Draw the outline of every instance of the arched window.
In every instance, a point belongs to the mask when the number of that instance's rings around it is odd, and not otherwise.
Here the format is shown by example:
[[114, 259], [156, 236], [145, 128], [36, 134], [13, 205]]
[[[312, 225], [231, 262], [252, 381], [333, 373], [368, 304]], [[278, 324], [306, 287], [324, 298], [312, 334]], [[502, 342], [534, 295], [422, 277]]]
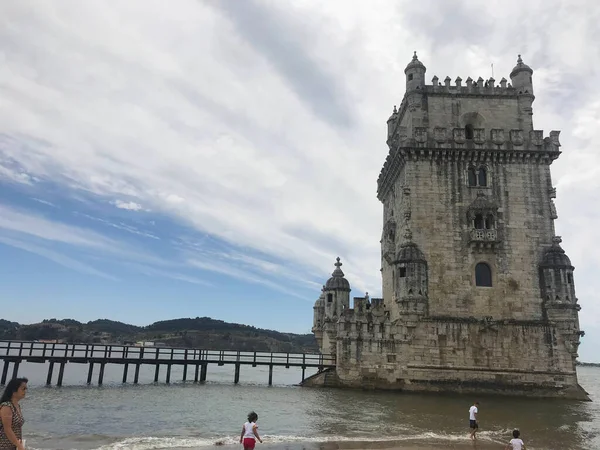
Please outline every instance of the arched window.
[[476, 286], [485, 287], [492, 287], [492, 275], [490, 266], [486, 263], [478, 263], [475, 268], [475, 278]]
[[478, 185], [483, 187], [487, 186], [487, 176], [486, 169], [484, 168], [480, 168], [478, 172]]
[[484, 220], [482, 215], [481, 214], [477, 214], [475, 217], [474, 222], [474, 228], [477, 229], [484, 229]]
[[485, 229], [493, 229], [494, 227], [494, 219], [493, 215], [490, 214], [486, 217], [485, 222]]
[[413, 80], [413, 74], [409, 74], [408, 76], [408, 80], [410, 81]]
[[333, 296], [330, 292], [328, 295], [327, 293], [327, 302], [330, 303], [333, 301]]
[[473, 125], [469, 124], [468, 123], [465, 127], [465, 136], [467, 140], [472, 140], [474, 135], [474, 130]]
[[477, 177], [476, 173], [475, 168], [472, 167], [468, 169], [468, 186], [477, 186]]

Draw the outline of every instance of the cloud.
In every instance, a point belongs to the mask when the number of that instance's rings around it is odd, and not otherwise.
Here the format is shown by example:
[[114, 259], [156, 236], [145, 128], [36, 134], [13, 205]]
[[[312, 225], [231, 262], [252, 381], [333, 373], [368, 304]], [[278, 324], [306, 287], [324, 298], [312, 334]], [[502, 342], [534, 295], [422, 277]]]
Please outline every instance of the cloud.
[[244, 281], [265, 286], [277, 291], [299, 298], [303, 300], [312, 301], [311, 297], [302, 296], [296, 291], [279, 283], [269, 280], [263, 275], [259, 275], [226, 263], [222, 261], [190, 259], [186, 262], [192, 266], [199, 269], [216, 273]]
[[119, 280], [116, 277], [101, 271], [87, 264], [54, 251], [47, 248], [18, 240], [0, 236], [0, 243], [26, 251], [43, 257], [56, 263], [68, 268], [84, 274], [102, 277], [109, 280], [115, 281]]
[[129, 262], [127, 262], [122, 264], [135, 271], [151, 277], [156, 276], [164, 277], [193, 284], [205, 286], [214, 286], [214, 284], [206, 280], [174, 271], [170, 271], [159, 269], [144, 264]]
[[0, 229], [6, 231], [16, 234], [23, 235], [49, 241], [72, 245], [105, 250], [115, 248], [116, 242], [94, 231], [52, 221], [41, 216], [32, 214], [22, 211], [0, 204]]
[[126, 210], [135, 211], [139, 211], [143, 210], [143, 206], [138, 203], [131, 201], [127, 202], [120, 200], [116, 200], [111, 202], [109, 202], [117, 208]]
[[80, 216], [93, 221], [98, 222], [106, 226], [140, 236], [157, 240], [160, 240], [160, 238], [154, 234], [150, 232], [145, 230], [141, 230], [136, 227], [122, 222], [118, 223], [112, 222], [110, 220], [104, 219], [97, 217], [92, 216], [88, 214], [77, 212], [72, 213], [77, 216]]
[[[387, 154], [385, 121], [404, 93], [404, 69], [415, 49], [427, 67], [427, 77], [489, 77], [493, 62], [495, 79], [508, 76], [519, 52], [533, 69], [536, 94], [533, 116], [536, 129], [561, 129], [562, 155], [552, 166], [558, 212], [557, 231], [577, 268], [583, 327], [592, 322], [593, 293], [600, 288], [595, 276], [600, 264], [590, 245], [600, 224], [597, 173], [600, 161], [594, 140], [600, 94], [595, 74], [600, 73], [600, 47], [588, 43], [599, 42], [600, 9], [593, 0], [570, 4], [557, 0], [543, 3], [493, 0], [475, 11], [467, 1], [450, 6], [432, 0], [363, 2], [287, 2], [285, 7], [252, 0], [236, 4], [180, 0], [175, 8], [157, 0], [114, 3], [66, 1], [51, 3], [10, 2], [2, 5], [3, 17], [10, 27], [0, 27], [2, 44], [0, 163], [11, 173], [0, 178], [19, 182], [17, 173], [57, 183], [68, 196], [83, 192], [101, 204], [120, 201], [136, 210], [138, 205], [172, 221], [191, 235], [209, 236], [238, 250], [215, 261], [193, 253], [186, 259], [199, 268], [255, 282], [262, 279], [274, 289], [294, 290], [276, 277], [319, 284], [328, 278], [339, 255], [354, 292], [381, 293], [379, 241], [381, 233], [381, 206], [376, 198], [376, 179]], [[43, 218], [24, 219], [12, 211], [9, 223], [0, 210], [0, 227], [14, 231], [22, 225], [31, 234], [94, 249], [107, 245], [106, 238], [63, 227], [45, 231]], [[170, 242], [182, 237], [148, 233]], [[239, 259], [239, 253], [258, 257], [259, 261]], [[110, 219], [111, 227], [134, 225]], [[29, 189], [23, 178], [18, 186]]]
[[42, 204], [56, 208], [56, 205], [49, 201], [33, 197], [30, 199], [32, 200], [41, 204]]
[[30, 185], [32, 184], [32, 177], [26, 173], [13, 170], [2, 165], [0, 165], [0, 181], [4, 180], [6, 181], [23, 184]]

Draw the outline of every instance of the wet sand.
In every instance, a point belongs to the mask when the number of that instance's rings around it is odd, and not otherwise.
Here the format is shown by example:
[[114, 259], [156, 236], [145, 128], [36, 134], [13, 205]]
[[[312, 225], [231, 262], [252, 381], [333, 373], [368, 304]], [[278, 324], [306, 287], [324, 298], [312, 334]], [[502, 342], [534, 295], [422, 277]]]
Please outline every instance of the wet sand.
[[[317, 443], [280, 443], [276, 444], [266, 443], [262, 445], [257, 443], [256, 450], [272, 450], [276, 449], [281, 450], [447, 450], [451, 449], [458, 450], [493, 450], [504, 449], [506, 444], [484, 440], [477, 440], [475, 443], [467, 438], [463, 441], [428, 440], [427, 442], [406, 440], [400, 441], [375, 441], [371, 442], [363, 441], [348, 441]], [[231, 447], [225, 446], [228, 450]]]
[[504, 445], [487, 441], [479, 441], [474, 442], [465, 440], [465, 442], [446, 442], [442, 441], [436, 442], [408, 442], [404, 441], [374, 442], [370, 443], [366, 442], [334, 442], [319, 444], [319, 450], [406, 450], [446, 450], [450, 449], [463, 450], [488, 450], [504, 448]]

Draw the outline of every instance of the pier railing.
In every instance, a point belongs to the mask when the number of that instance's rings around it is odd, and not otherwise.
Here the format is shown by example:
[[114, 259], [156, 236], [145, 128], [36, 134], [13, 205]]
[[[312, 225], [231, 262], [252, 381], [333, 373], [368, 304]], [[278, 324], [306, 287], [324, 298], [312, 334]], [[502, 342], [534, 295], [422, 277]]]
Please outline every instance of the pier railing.
[[98, 384], [102, 384], [105, 364], [124, 364], [123, 383], [127, 380], [128, 365], [133, 364], [135, 368], [134, 384], [138, 382], [140, 365], [155, 365], [155, 381], [157, 383], [160, 365], [167, 365], [167, 376], [166, 383], [170, 382], [171, 365], [182, 365], [186, 381], [188, 366], [195, 366], [196, 370], [194, 381], [198, 381], [198, 375], [200, 370], [200, 381], [205, 381], [207, 364], [235, 365], [234, 383], [239, 382], [240, 365], [269, 366], [269, 385], [272, 385], [272, 372], [274, 366], [302, 368], [302, 381], [304, 380], [306, 368], [316, 368], [320, 371], [335, 366], [335, 357], [331, 355], [305, 353], [301, 354], [273, 352], [258, 352], [226, 350], [193, 349], [185, 348], [99, 344], [75, 344], [20, 341], [0, 341], [0, 359], [4, 361], [0, 384], [5, 384], [9, 369], [9, 364], [13, 362], [13, 377], [17, 376], [20, 362], [50, 363], [47, 384], [51, 384], [54, 363], [60, 364], [57, 385], [61, 386], [66, 363], [89, 364], [88, 383], [91, 383], [94, 364], [100, 364]]

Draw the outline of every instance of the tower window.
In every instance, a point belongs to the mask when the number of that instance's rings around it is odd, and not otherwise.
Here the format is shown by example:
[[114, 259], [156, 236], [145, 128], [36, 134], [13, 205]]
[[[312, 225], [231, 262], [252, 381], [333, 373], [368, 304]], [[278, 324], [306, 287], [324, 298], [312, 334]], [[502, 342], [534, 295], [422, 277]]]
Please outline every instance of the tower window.
[[327, 293], [327, 302], [330, 303], [333, 301], [333, 296], [330, 292], [328, 295]]
[[408, 76], [408, 80], [411, 81], [413, 80], [413, 74], [409, 74]]
[[399, 277], [402, 277], [400, 278], [406, 277], [406, 268], [404, 267], [400, 267], [399, 270]]
[[492, 216], [491, 214], [487, 216], [485, 220], [485, 228], [488, 229], [493, 229], [494, 227], [494, 221], [493, 214]]
[[476, 286], [483, 287], [492, 287], [492, 275], [490, 266], [486, 263], [478, 263], [475, 268], [475, 278]]
[[480, 168], [478, 172], [478, 185], [483, 187], [487, 186], [487, 176], [486, 169], [484, 168]]
[[567, 283], [569, 284], [573, 284], [573, 278], [572, 274], [568, 273], [567, 276]]
[[475, 216], [474, 223], [474, 228], [477, 229], [484, 229], [484, 220], [482, 215], [479, 214]]
[[477, 184], [477, 178], [475, 168], [472, 168], [472, 167], [468, 169], [468, 185], [472, 187], [476, 186]]
[[465, 136], [467, 140], [472, 140], [474, 136], [474, 132], [473, 125], [469, 124], [465, 126]]

